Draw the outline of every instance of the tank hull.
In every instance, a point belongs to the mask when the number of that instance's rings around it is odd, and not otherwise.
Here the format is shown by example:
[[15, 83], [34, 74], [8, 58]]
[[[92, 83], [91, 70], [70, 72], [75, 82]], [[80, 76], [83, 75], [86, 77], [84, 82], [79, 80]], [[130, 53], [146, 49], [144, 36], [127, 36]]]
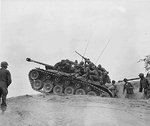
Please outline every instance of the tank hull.
[[70, 95], [90, 95], [99, 96], [112, 97], [112, 94], [110, 90], [95, 82], [89, 81], [82, 78], [77, 78], [71, 74], [65, 73], [66, 72], [62, 72], [55, 70], [46, 70], [38, 68], [34, 68], [36, 69], [32, 69], [29, 73], [29, 78], [32, 89], [39, 92], [46, 94], [50, 94], [63, 95], [61, 94]]

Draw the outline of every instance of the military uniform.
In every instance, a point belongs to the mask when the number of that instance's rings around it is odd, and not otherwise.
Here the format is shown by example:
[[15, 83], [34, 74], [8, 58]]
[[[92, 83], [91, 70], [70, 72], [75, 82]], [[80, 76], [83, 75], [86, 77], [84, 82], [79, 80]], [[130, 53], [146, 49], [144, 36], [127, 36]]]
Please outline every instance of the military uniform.
[[87, 79], [90, 79], [90, 73], [89, 75], [90, 69], [87, 65], [86, 68], [84, 70], [84, 74], [82, 75], [85, 79], [89, 80]]
[[139, 73], [140, 81], [140, 87], [139, 91], [142, 92], [142, 89], [143, 91], [144, 89], [143, 98], [147, 98], [147, 94], [149, 86], [149, 82], [148, 81], [144, 76], [145, 75], [141, 73], [140, 75]]
[[110, 76], [109, 78], [108, 72], [104, 72], [102, 75], [102, 80], [104, 85], [107, 83], [111, 83]]
[[125, 85], [124, 83], [123, 91], [123, 95], [126, 89], [126, 93], [125, 98], [132, 98], [134, 94], [133, 89], [133, 85], [129, 82], [127, 82], [127, 79], [124, 79]]
[[99, 80], [99, 76], [97, 70], [93, 69], [95, 70], [90, 70], [90, 80], [94, 81], [98, 81]]
[[10, 84], [11, 84], [12, 80], [11, 81], [11, 76], [10, 72], [6, 69], [7, 67], [7, 66], [3, 66], [3, 64], [4, 63], [4, 65], [8, 65], [9, 64], [5, 64], [7, 62], [3, 62], [1, 64], [2, 69], [1, 67], [0, 70], [0, 98], [2, 98], [2, 101], [1, 106], [7, 106], [6, 102], [6, 98], [8, 93], [8, 90], [7, 89]]
[[117, 91], [117, 86], [115, 85], [115, 81], [113, 79], [112, 84], [113, 85], [108, 88], [113, 94], [113, 97], [119, 97], [117, 95], [118, 89]]

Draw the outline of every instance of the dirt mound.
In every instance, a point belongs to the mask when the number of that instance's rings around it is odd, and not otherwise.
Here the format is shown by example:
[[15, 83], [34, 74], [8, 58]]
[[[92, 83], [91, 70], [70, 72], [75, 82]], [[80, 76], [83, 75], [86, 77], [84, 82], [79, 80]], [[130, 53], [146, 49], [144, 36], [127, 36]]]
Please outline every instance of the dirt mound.
[[128, 125], [137, 126], [148, 126], [150, 123], [149, 117], [150, 117], [150, 100], [135, 100], [108, 98], [81, 96], [64, 96], [48, 95], [44, 95], [41, 94], [37, 95], [28, 95], [11, 98], [7, 100], [8, 106], [7, 110], [4, 114], [0, 114], [0, 126], [56, 126], [98, 126], [102, 125], [107, 126], [113, 126], [117, 125], [122, 126], [130, 126]]

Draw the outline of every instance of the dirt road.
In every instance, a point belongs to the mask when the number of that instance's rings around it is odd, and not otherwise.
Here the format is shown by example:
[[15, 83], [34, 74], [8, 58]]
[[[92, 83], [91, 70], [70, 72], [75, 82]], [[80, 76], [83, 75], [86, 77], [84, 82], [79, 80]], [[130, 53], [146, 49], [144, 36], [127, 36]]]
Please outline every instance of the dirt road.
[[150, 122], [150, 100], [134, 100], [122, 99], [108, 98], [80, 96], [62, 96], [48, 95], [44, 95], [38, 94], [40, 95], [32, 95], [34, 96], [26, 95], [8, 99], [8, 109], [4, 114], [0, 114], [0, 126], [149, 126]]

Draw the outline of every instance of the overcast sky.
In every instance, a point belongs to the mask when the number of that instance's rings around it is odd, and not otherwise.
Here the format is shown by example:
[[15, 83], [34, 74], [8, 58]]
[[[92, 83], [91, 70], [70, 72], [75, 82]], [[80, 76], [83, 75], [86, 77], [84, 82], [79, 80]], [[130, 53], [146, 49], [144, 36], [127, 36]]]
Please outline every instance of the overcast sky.
[[11, 71], [13, 83], [9, 88], [9, 97], [25, 94], [35, 93], [31, 88], [28, 78], [28, 74], [31, 69], [35, 67], [44, 67], [33, 63], [29, 63], [25, 61], [26, 57], [52, 65], [61, 60], [62, 59], [69, 59], [74, 61], [76, 59], [80, 61], [82, 59], [74, 52], [77, 51], [83, 55], [85, 52], [85, 57], [90, 58], [96, 65], [100, 64], [109, 71], [110, 78], [117, 80], [123, 79], [124, 77], [128, 78], [137, 77], [140, 72], [145, 72], [143, 63], [137, 63], [137, 61], [145, 56], [150, 54], [150, 0], [1, 0], [1, 20], [0, 61], [8, 61], [9, 65], [9, 70]]

